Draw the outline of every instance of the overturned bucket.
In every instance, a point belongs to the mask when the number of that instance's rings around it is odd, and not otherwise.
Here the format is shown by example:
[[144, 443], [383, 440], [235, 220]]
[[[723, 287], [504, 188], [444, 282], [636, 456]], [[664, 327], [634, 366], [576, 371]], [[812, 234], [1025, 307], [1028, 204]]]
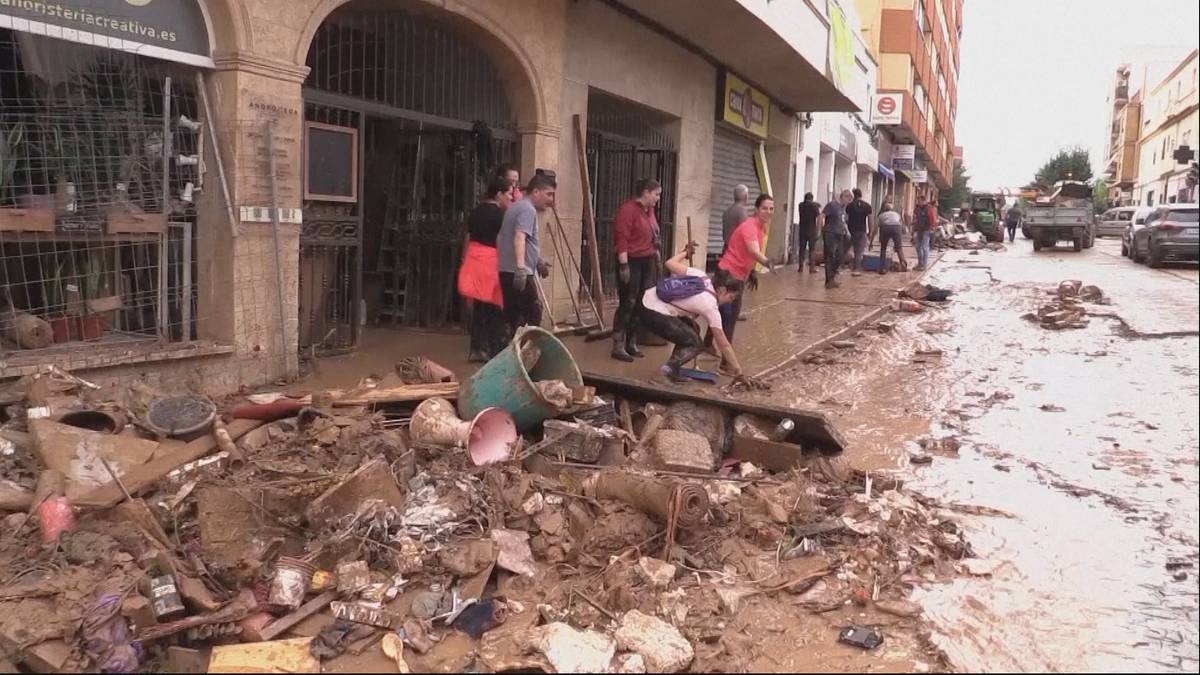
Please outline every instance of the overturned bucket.
[[540, 328], [527, 327], [518, 331], [512, 342], [461, 385], [458, 400], [458, 412], [463, 419], [472, 419], [486, 408], [498, 407], [511, 413], [518, 430], [523, 432], [533, 430], [544, 420], [557, 416], [561, 411], [544, 399], [535, 386], [535, 382], [560, 380], [569, 388], [583, 387], [583, 378], [569, 350], [552, 334]]

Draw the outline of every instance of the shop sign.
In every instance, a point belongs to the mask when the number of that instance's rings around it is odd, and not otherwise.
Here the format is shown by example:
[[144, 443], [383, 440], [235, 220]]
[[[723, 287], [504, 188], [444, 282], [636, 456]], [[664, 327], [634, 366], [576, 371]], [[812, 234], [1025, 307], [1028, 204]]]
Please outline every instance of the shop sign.
[[828, 60], [828, 69], [832, 80], [837, 88], [844, 92], [848, 90], [855, 72], [854, 43], [853, 31], [847, 21], [844, 11], [837, 2], [833, 1], [828, 4], [828, 13], [830, 21], [830, 34]]
[[856, 139], [854, 131], [844, 126], [839, 126], [838, 145], [838, 152], [844, 157], [848, 159], [856, 159]]
[[925, 168], [916, 168], [912, 169], [908, 169], [902, 171], [913, 183], [923, 184], [921, 183], [928, 183], [929, 178], [928, 175], [928, 170]]
[[0, 0], [0, 27], [80, 43], [122, 50], [203, 67], [213, 67], [206, 19], [198, 0]]
[[766, 94], [750, 86], [732, 73], [724, 72], [723, 77], [720, 119], [763, 139], [768, 137], [768, 120], [770, 100]]
[[892, 147], [892, 165], [893, 169], [907, 171], [915, 168], [916, 146], [911, 144], [899, 144]]
[[881, 93], [873, 96], [871, 111], [871, 124], [876, 125], [898, 125], [902, 123], [903, 99], [901, 94], [889, 93]]

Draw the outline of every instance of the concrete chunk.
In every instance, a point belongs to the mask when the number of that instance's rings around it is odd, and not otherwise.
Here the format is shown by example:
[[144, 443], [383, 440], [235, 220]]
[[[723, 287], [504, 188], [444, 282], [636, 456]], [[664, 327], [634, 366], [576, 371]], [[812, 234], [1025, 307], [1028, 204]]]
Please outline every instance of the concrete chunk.
[[694, 657], [694, 651], [691, 645], [675, 627], [657, 618], [643, 614], [635, 609], [624, 614], [619, 627], [614, 635], [619, 649], [633, 652], [642, 656], [648, 673], [673, 673], [682, 671], [690, 665]]
[[668, 429], [662, 429], [655, 435], [654, 456], [656, 464], [663, 469], [676, 471], [697, 472], [711, 472], [713, 468], [713, 455], [710, 443], [704, 436], [692, 432]]

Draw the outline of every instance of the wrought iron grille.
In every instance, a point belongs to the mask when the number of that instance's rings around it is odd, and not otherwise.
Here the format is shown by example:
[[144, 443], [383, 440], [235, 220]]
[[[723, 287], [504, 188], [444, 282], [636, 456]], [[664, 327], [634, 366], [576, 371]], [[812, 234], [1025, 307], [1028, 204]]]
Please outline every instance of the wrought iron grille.
[[[622, 204], [631, 197], [636, 183], [643, 178], [654, 178], [662, 184], [663, 192], [657, 211], [664, 253], [674, 250], [678, 167], [678, 154], [672, 139], [657, 120], [648, 117], [643, 111], [627, 104], [624, 110], [615, 110], [611, 99], [592, 96], [589, 107], [601, 109], [589, 111], [586, 155], [588, 161], [602, 280], [607, 295], [614, 296], [616, 291], [617, 261], [614, 253], [613, 228], [616, 212]], [[581, 242], [583, 279], [590, 278], [591, 260], [586, 237]]]

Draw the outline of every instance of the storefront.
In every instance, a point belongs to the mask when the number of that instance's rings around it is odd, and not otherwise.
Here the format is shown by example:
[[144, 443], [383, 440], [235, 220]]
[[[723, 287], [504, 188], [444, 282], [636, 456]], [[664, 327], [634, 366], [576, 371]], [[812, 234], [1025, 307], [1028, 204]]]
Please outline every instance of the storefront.
[[712, 203], [709, 215], [707, 251], [710, 259], [720, 256], [724, 246], [722, 220], [724, 210], [733, 203], [734, 189], [737, 185], [745, 185], [749, 191], [748, 203], [752, 205], [758, 194], [769, 190], [764, 161], [763, 143], [768, 136], [770, 108], [770, 100], [762, 93], [749, 86], [734, 74], [724, 72], [719, 83], [718, 118], [714, 134], [712, 172]]
[[195, 253], [199, 196], [221, 188], [205, 167], [215, 162], [204, 152], [216, 127], [198, 84], [212, 65], [207, 16], [195, 0], [151, 4], [109, 0], [62, 1], [55, 3], [5, 3], [0, 6], [0, 297], [3, 375], [20, 375], [48, 361], [82, 364], [106, 363], [193, 343], [206, 316], [198, 301], [200, 285], [209, 281], [199, 276]]

